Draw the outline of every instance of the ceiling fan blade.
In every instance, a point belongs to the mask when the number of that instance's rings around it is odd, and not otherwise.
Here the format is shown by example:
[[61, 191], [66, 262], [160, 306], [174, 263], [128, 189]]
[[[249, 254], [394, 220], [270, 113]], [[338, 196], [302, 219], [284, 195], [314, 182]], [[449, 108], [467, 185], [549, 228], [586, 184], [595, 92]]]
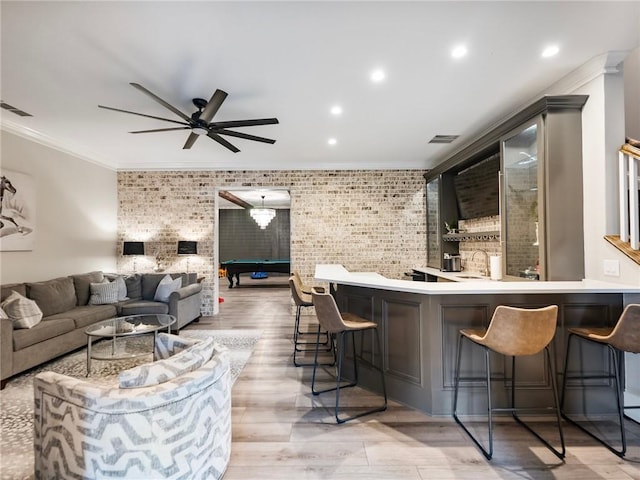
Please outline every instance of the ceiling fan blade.
[[141, 91], [174, 113], [188, 122], [190, 122], [191, 118], [174, 107], [159, 97], [148, 90], [144, 87], [136, 83], [132, 83], [129, 84]]
[[99, 108], [125, 113], [131, 114], [148, 118], [152, 118], [155, 119], [169, 122], [184, 125], [188, 125], [186, 123], [174, 120], [164, 118], [135, 112], [130, 111], [101, 105], [98, 105]]
[[228, 94], [218, 88], [214, 93], [209, 101], [201, 113], [199, 118], [207, 123], [209, 123], [219, 109], [223, 102], [226, 98]]
[[274, 144], [275, 140], [263, 137], [251, 135], [243, 133], [224, 129], [219, 129], [221, 130], [216, 130], [216, 134], [233, 136], [239, 138], [256, 141], [265, 143]]
[[207, 135], [207, 136], [235, 153], [238, 153], [240, 150], [232, 144], [218, 135], [217, 133], [210, 131]]
[[146, 133], [161, 132], [172, 131], [189, 129], [192, 127], [186, 126], [182, 127], [174, 127], [170, 128], [156, 129], [137, 131], [133, 131], [127, 132], [133, 134]]
[[215, 128], [213, 129], [224, 128], [230, 128], [248, 126], [254, 126], [275, 124], [279, 123], [277, 118], [269, 118], [265, 119], [241, 120], [233, 121], [229, 121], [213, 122], [208, 124], [209, 128]]
[[195, 134], [196, 133], [191, 133], [188, 138], [183, 147], [183, 149], [190, 149], [197, 139], [198, 139], [199, 135]]

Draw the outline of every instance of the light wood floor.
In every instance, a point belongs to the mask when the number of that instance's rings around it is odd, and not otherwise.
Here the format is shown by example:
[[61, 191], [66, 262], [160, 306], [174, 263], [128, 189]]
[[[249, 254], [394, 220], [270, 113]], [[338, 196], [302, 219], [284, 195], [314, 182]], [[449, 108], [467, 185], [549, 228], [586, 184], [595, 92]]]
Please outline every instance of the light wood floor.
[[[294, 319], [290, 307], [290, 295], [285, 278], [271, 278], [267, 281], [249, 281], [243, 274], [241, 288], [228, 289], [225, 282], [221, 282], [221, 295], [224, 299], [218, 316], [205, 318], [188, 328], [255, 328], [263, 330], [263, 335], [233, 388], [233, 440], [231, 461], [224, 480], [351, 479], [423, 479], [640, 479], [640, 426], [633, 424], [628, 427], [629, 459], [622, 460], [574, 427], [564, 423], [568, 455], [563, 463], [525, 430], [510, 421], [498, 422], [494, 434], [495, 451], [493, 460], [487, 462], [452, 418], [433, 418], [391, 401], [386, 412], [374, 414], [337, 426], [331, 413], [335, 398], [331, 392], [314, 398], [310, 392], [311, 367], [293, 367], [291, 337]], [[349, 406], [363, 407], [381, 402], [379, 397], [359, 388], [343, 396]]]

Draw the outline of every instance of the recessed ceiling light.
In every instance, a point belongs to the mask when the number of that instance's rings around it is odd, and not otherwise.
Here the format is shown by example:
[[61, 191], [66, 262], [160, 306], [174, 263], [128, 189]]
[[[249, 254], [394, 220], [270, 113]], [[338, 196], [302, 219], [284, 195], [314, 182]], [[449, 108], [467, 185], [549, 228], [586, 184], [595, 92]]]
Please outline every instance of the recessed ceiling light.
[[542, 55], [543, 58], [547, 58], [552, 57], [559, 53], [559, 47], [556, 45], [550, 45], [552, 46], [548, 46], [543, 50]]
[[336, 145], [337, 143], [337, 139], [335, 138], [329, 138], [328, 140], [328, 144], [331, 145]]
[[375, 69], [371, 74], [371, 79], [374, 83], [378, 83], [382, 82], [385, 78], [386, 77], [385, 72], [381, 69]]
[[331, 114], [337, 116], [342, 114], [343, 112], [343, 110], [341, 106], [339, 105], [333, 105], [330, 110]]
[[454, 58], [459, 58], [464, 57], [467, 53], [468, 51], [466, 46], [464, 45], [458, 45], [452, 50], [451, 55]]

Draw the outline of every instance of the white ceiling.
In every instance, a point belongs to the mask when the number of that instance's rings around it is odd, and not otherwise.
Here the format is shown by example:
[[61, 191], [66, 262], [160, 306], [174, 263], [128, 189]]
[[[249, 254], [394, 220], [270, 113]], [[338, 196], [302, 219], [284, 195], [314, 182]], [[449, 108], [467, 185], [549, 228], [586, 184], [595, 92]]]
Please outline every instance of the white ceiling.
[[[1, 1], [1, 100], [34, 115], [23, 118], [1, 110], [3, 129], [36, 138], [116, 169], [213, 169], [217, 170], [387, 168], [430, 168], [481, 131], [543, 94], [546, 88], [591, 59], [606, 52], [635, 49], [640, 43], [640, 2], [381, 2], [242, 2], [174, 2], [154, 1], [132, 2], [17, 2]], [[172, 124], [96, 108], [100, 104], [178, 120], [173, 114], [128, 84], [139, 83], [188, 115], [194, 112], [192, 97], [209, 98], [218, 87], [229, 94], [213, 121], [277, 117], [281, 124], [237, 129], [244, 132], [278, 140], [273, 145], [226, 137], [242, 151], [235, 154], [204, 136], [189, 150], [182, 150], [188, 131], [131, 135], [128, 131], [168, 127]], [[461, 134], [451, 146], [427, 143], [436, 134]], [[384, 68], [388, 77], [377, 85], [368, 79], [373, 68]], [[462, 59], [453, 59], [449, 53], [459, 43], [466, 43], [469, 53]], [[553, 58], [541, 59], [542, 49], [556, 43], [561, 51]], [[335, 118], [329, 111], [334, 104], [341, 104], [345, 113]], [[335, 146], [326, 144], [329, 137], [338, 139]]]

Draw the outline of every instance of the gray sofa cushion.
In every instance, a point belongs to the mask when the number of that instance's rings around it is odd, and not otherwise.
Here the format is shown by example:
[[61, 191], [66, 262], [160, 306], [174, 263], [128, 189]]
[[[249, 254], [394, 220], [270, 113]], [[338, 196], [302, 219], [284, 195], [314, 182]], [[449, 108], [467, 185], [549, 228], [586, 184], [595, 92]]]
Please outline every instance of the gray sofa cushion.
[[26, 329], [14, 330], [13, 335], [13, 341], [14, 351], [17, 351], [71, 331], [75, 329], [75, 324], [73, 320], [69, 318], [61, 318], [57, 319], [45, 319], [30, 329]]
[[73, 320], [76, 328], [84, 328], [98, 321], [114, 318], [117, 314], [116, 307], [113, 305], [88, 305], [86, 306], [78, 306], [66, 312], [51, 316], [46, 318], [45, 321], [61, 319], [62, 318], [69, 318]]
[[74, 275], [71, 276], [74, 284], [77, 301], [76, 305], [80, 306], [87, 305], [90, 297], [90, 283], [101, 283], [104, 279], [104, 274], [100, 271], [89, 272], [89, 273]]
[[126, 302], [121, 306], [120, 315], [124, 316], [126, 315], [149, 314], [166, 314], [169, 312], [169, 308], [168, 304], [146, 300], [137, 300]]
[[127, 287], [127, 295], [130, 299], [135, 300], [142, 298], [142, 276], [139, 274], [135, 274], [125, 277], [125, 283]]
[[26, 285], [23, 283], [16, 283], [10, 284], [2, 285], [0, 295], [0, 301], [3, 301], [14, 291], [18, 292], [21, 295], [27, 297], [26, 289]]
[[44, 317], [64, 312], [73, 309], [76, 305], [76, 297], [73, 280], [69, 277], [64, 277], [42, 282], [27, 283], [27, 297], [35, 300], [43, 313]]

